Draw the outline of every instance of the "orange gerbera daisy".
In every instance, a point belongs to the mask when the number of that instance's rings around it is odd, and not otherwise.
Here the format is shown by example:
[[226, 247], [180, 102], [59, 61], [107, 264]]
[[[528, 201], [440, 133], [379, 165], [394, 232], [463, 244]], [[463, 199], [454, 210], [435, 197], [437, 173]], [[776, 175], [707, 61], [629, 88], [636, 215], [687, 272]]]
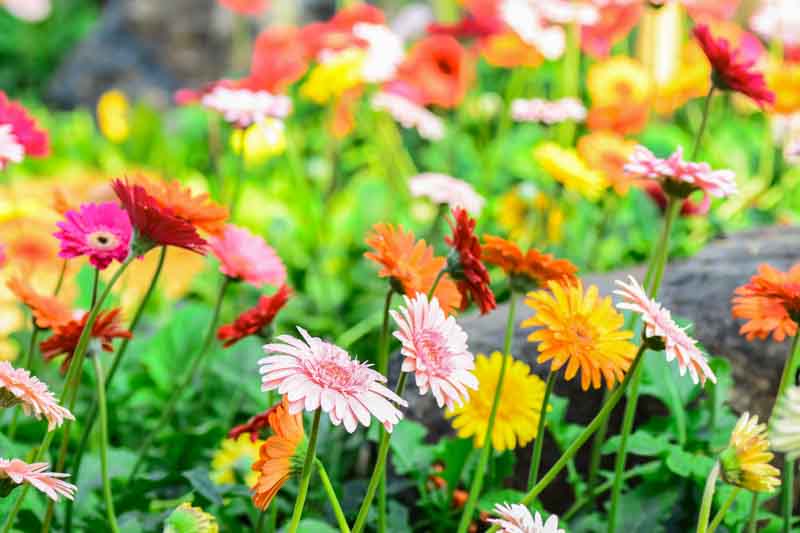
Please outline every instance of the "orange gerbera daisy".
[[634, 333], [622, 329], [624, 317], [614, 309], [611, 298], [599, 298], [598, 287], [591, 285], [585, 294], [580, 280], [574, 285], [563, 286], [551, 280], [548, 284], [550, 291], [542, 290], [529, 293], [525, 303], [537, 313], [521, 323], [523, 327], [541, 327], [529, 335], [528, 340], [538, 342], [539, 357], [537, 362], [542, 363], [552, 360], [551, 371], [556, 371], [566, 364], [565, 379], [570, 380], [581, 370], [581, 389], [600, 388], [604, 377], [609, 388], [623, 379], [634, 357], [636, 348], [629, 340]]
[[515, 278], [523, 278], [522, 286], [529, 285], [532, 281], [538, 286], [544, 286], [550, 281], [555, 281], [562, 284], [574, 284], [577, 280], [576, 273], [578, 268], [566, 259], [556, 259], [553, 255], [543, 253], [532, 247], [524, 254], [516, 244], [496, 236], [484, 235], [483, 256], [485, 262], [501, 267], [511, 278], [513, 284]]
[[[52, 336], [40, 343], [40, 348], [45, 361], [50, 361], [62, 354], [66, 355], [59, 369], [64, 373], [68, 369], [78, 345], [82, 332], [86, 325], [90, 313], [86, 312], [80, 319], [72, 320], [55, 328]], [[117, 338], [124, 339], [131, 339], [133, 334], [122, 326], [122, 320], [121, 309], [117, 308], [107, 311], [102, 311], [98, 314], [91, 331], [91, 338], [97, 340], [104, 351], [113, 352], [113, 340]]]
[[30, 309], [38, 327], [43, 329], [58, 327], [68, 322], [72, 319], [72, 314], [68, 306], [64, 304], [54, 297], [42, 295], [38, 293], [27, 283], [18, 277], [12, 277], [7, 281], [6, 285], [19, 300]]
[[[366, 257], [382, 267], [378, 274], [382, 277], [389, 277], [396, 290], [413, 298], [420, 292], [427, 294], [439, 273], [446, 265], [446, 258], [434, 256], [434, 249], [423, 240], [416, 240], [412, 231], [405, 232], [401, 226], [395, 227], [389, 224], [375, 224], [373, 231], [366, 239], [366, 244], [374, 250], [365, 254]], [[444, 311], [449, 314], [461, 306], [461, 296], [455, 283], [448, 275], [444, 275], [438, 284], [434, 293]]]
[[225, 224], [229, 216], [228, 209], [212, 200], [208, 193], [195, 194], [188, 188], [182, 187], [181, 183], [176, 180], [171, 181], [151, 180], [139, 175], [133, 182], [140, 185], [163, 207], [171, 210], [174, 215], [189, 222], [197, 228], [213, 235], [221, 235], [224, 230]]
[[590, 133], [580, 138], [577, 145], [578, 153], [588, 166], [597, 170], [602, 173], [618, 194], [622, 196], [626, 195], [631, 185], [635, 180], [632, 176], [624, 171], [624, 166], [629, 160], [637, 144], [634, 140], [626, 140], [623, 136], [611, 131], [600, 130]]
[[767, 264], [763, 264], [758, 267], [758, 274], [752, 277], [748, 283], [736, 289], [733, 304], [732, 313], [734, 317], [749, 320], [740, 329], [740, 333], [750, 340], [757, 338], [764, 340], [772, 334], [774, 340], [779, 342], [796, 334], [800, 320], [800, 262], [786, 272], [780, 271]]
[[293, 415], [289, 414], [288, 399], [284, 396], [281, 404], [270, 410], [267, 415], [269, 425], [275, 433], [264, 442], [259, 451], [259, 459], [253, 464], [252, 469], [260, 474], [255, 485], [251, 488], [253, 501], [257, 508], [265, 511], [274, 497], [283, 485], [293, 474], [302, 470], [304, 460], [306, 443], [303, 425], [302, 412]]

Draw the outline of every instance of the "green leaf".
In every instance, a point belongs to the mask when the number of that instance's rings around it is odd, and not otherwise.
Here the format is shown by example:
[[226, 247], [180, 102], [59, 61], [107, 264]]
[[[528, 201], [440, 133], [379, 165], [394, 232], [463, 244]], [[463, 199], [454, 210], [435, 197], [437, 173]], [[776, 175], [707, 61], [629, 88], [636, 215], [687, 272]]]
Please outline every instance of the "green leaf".
[[[669, 435], [663, 435], [655, 436], [650, 433], [643, 430], [637, 430], [628, 437], [627, 446], [629, 453], [644, 456], [658, 456], [670, 448]], [[616, 435], [606, 441], [602, 449], [603, 454], [615, 453], [619, 448], [620, 436]]]
[[666, 466], [674, 473], [682, 477], [688, 478], [693, 477], [699, 480], [705, 479], [713, 466], [714, 460], [706, 455], [690, 453], [677, 446], [671, 446], [666, 461]]
[[488, 512], [492, 511], [496, 504], [518, 502], [524, 497], [525, 493], [514, 489], [501, 489], [488, 492], [481, 496], [478, 502], [478, 510]]
[[391, 459], [396, 471], [402, 475], [408, 474], [415, 471], [420, 472], [425, 472], [429, 469], [434, 457], [434, 446], [423, 443], [428, 430], [420, 423], [404, 419], [394, 428], [390, 444], [393, 453]]
[[209, 472], [207, 468], [201, 467], [197, 467], [193, 469], [181, 473], [190, 483], [195, 491], [211, 502], [218, 505], [222, 504], [222, 498], [217, 488], [212, 482], [209, 477]]
[[[314, 519], [304, 519], [300, 521], [297, 529], [298, 533], [338, 533], [339, 530], [322, 521]], [[288, 527], [287, 523], [287, 527], [282, 529], [282, 531], [286, 531]]]
[[443, 463], [444, 469], [439, 475], [446, 481], [448, 489], [450, 493], [456, 488], [460, 480], [465, 466], [473, 450], [473, 443], [472, 439], [462, 439], [443, 439], [437, 444], [436, 449], [435, 458]]

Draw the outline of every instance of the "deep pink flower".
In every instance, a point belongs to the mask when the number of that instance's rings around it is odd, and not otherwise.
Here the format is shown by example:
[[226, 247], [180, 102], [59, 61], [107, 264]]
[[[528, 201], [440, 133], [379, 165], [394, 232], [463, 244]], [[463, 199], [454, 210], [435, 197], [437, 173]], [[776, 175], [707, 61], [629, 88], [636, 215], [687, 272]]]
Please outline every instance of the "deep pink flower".
[[77, 487], [60, 479], [70, 476], [68, 474], [47, 472], [48, 463], [38, 463], [28, 464], [18, 459], [8, 460], [0, 457], [0, 481], [7, 479], [18, 485], [28, 483], [45, 494], [54, 501], [58, 501], [60, 496], [73, 500]]
[[8, 161], [19, 162], [8, 156], [18, 156], [19, 148], [14, 146], [15, 144], [22, 148], [24, 155], [32, 157], [42, 157], [49, 154], [49, 140], [46, 132], [38, 128], [35, 121], [21, 104], [9, 100], [4, 92], [0, 90], [0, 127], [7, 126], [0, 135], [0, 169], [2, 169]]
[[221, 262], [220, 271], [228, 277], [244, 281], [256, 287], [261, 287], [266, 284], [278, 287], [284, 284], [286, 277], [286, 268], [277, 253], [259, 236], [254, 235], [246, 229], [229, 223], [225, 228], [222, 236], [210, 239], [208, 243], [209, 248]]
[[51, 431], [61, 425], [65, 419], [74, 420], [72, 413], [67, 409], [59, 405], [56, 399], [45, 383], [30, 374], [27, 370], [20, 368], [14, 368], [8, 361], [0, 361], [0, 407], [9, 407], [20, 404], [25, 414], [40, 419], [44, 416], [48, 422], [48, 431]]
[[296, 414], [304, 410], [313, 411], [319, 408], [329, 415], [333, 425], [344, 424], [345, 429], [350, 433], [354, 432], [359, 423], [368, 428], [372, 415], [390, 432], [403, 416], [394, 404], [408, 406], [405, 401], [382, 384], [387, 381], [386, 377], [371, 368], [368, 364], [352, 359], [348, 353], [340, 347], [311, 336], [303, 329], [298, 327], [302, 340], [285, 334], [277, 338], [277, 342], [265, 345], [264, 350], [267, 356], [259, 361], [263, 391], [277, 390], [289, 400], [289, 414]]
[[99, 204], [83, 204], [78, 211], [68, 211], [65, 215], [66, 220], [56, 223], [61, 230], [53, 235], [60, 240], [60, 257], [68, 259], [86, 255], [95, 267], [102, 270], [108, 267], [112, 260], [123, 262], [129, 255], [132, 227], [127, 213], [116, 204], [110, 202]]
[[0, 244], [0, 268], [4, 267], [6, 262], [7, 258], [5, 250], [5, 246], [2, 244]]

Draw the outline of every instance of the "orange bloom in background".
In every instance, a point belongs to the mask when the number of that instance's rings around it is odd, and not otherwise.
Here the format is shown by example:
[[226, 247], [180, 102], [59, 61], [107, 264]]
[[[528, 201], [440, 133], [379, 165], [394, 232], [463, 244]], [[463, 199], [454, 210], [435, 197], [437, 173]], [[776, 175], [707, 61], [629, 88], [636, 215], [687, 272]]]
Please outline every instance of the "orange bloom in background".
[[43, 329], [52, 328], [56, 328], [72, 320], [72, 313], [69, 307], [61, 302], [56, 297], [45, 296], [38, 293], [26, 282], [21, 277], [12, 277], [7, 281], [6, 285], [19, 300], [25, 305], [29, 307], [38, 327]]
[[260, 474], [258, 480], [251, 490], [253, 501], [256, 507], [262, 511], [267, 509], [274, 497], [283, 485], [293, 474], [302, 470], [304, 459], [304, 451], [305, 435], [303, 425], [302, 411], [294, 415], [289, 414], [287, 397], [283, 397], [281, 404], [269, 411], [267, 415], [269, 425], [275, 433], [264, 442], [259, 451], [259, 459], [253, 464], [252, 469]]
[[485, 262], [498, 266], [509, 276], [522, 276], [536, 282], [538, 286], [546, 286], [549, 281], [555, 281], [561, 284], [573, 284], [577, 282], [577, 267], [565, 259], [556, 259], [553, 255], [543, 253], [532, 247], [525, 253], [514, 243], [496, 236], [484, 235], [483, 258]]
[[521, 67], [536, 68], [544, 62], [544, 58], [537, 49], [526, 43], [513, 31], [504, 31], [504, 32], [489, 36], [481, 40], [480, 51], [486, 62], [493, 66], [504, 68], [512, 68]]
[[398, 78], [419, 90], [422, 96], [422, 105], [435, 105], [445, 108], [453, 108], [460, 104], [474, 80], [475, 74], [474, 64], [468, 53], [456, 39], [448, 35], [433, 35], [420, 40], [412, 49], [398, 72]]
[[[392, 283], [396, 290], [412, 298], [419, 292], [427, 294], [439, 273], [446, 265], [445, 258], [436, 256], [432, 247], [427, 245], [424, 240], [416, 240], [412, 231], [405, 232], [401, 226], [395, 227], [389, 224], [376, 224], [365, 243], [373, 249], [364, 256], [382, 267], [378, 276], [391, 278]], [[450, 314], [456, 309], [460, 308], [462, 299], [456, 284], [448, 275], [444, 275], [438, 284], [434, 294], [445, 313]]]
[[627, 163], [637, 144], [634, 140], [627, 140], [622, 136], [612, 131], [599, 130], [591, 133], [580, 138], [577, 145], [577, 149], [579, 154], [589, 167], [601, 172], [619, 195], [626, 195], [631, 185], [634, 181], [628, 173], [624, 172], [623, 166]]
[[352, 132], [355, 127], [355, 113], [358, 102], [363, 93], [363, 84], [344, 91], [337, 99], [335, 103], [332, 117], [329, 125], [331, 133], [336, 139], [343, 139]]
[[626, 107], [622, 105], [594, 107], [590, 109], [587, 118], [587, 125], [590, 130], [608, 130], [613, 131], [621, 135], [632, 135], [640, 133], [644, 130], [648, 122], [650, 105], [644, 102], [637, 103], [635, 102]]
[[[89, 316], [87, 311], [80, 320], [72, 320], [55, 328], [52, 336], [39, 344], [45, 361], [50, 361], [62, 354], [67, 354], [60, 367], [61, 372], [66, 372], [69, 366]], [[132, 338], [132, 333], [122, 326], [121, 309], [117, 308], [109, 311], [100, 311], [92, 327], [91, 338], [99, 341], [103, 350], [107, 352], [113, 352], [113, 340], [117, 338], [128, 339]]]
[[774, 341], [781, 342], [787, 337], [792, 337], [797, 334], [798, 324], [800, 320], [800, 263], [795, 265], [787, 272], [780, 271], [767, 264], [761, 264], [756, 275], [752, 276], [749, 282], [735, 290], [732, 312], [733, 317], [748, 320], [740, 329], [740, 333], [750, 340], [757, 338], [764, 340], [772, 334]]
[[768, 69], [766, 76], [769, 88], [774, 92], [776, 97], [773, 107], [775, 112], [783, 114], [791, 114], [800, 111], [800, 64], [784, 62], [772, 64]]
[[245, 83], [247, 87], [253, 90], [265, 90], [271, 93], [283, 93], [287, 87], [301, 78], [308, 69], [311, 56], [310, 51], [301, 38], [301, 30], [293, 26], [271, 26], [259, 34], [254, 44], [250, 74]]
[[631, 2], [627, 0], [612, 0], [605, 3], [604, 7], [598, 7], [600, 18], [595, 24], [581, 27], [581, 47], [587, 53], [596, 58], [608, 56], [613, 45], [625, 38], [638, 22], [644, 10], [644, 2]]
[[587, 87], [592, 103], [587, 120], [588, 127], [593, 130], [612, 130], [622, 135], [639, 133], [644, 129], [647, 123], [653, 91], [652, 81], [644, 66], [638, 60], [625, 56], [615, 56], [594, 64], [589, 69], [587, 77]]
[[654, 99], [654, 109], [658, 114], [663, 115], [673, 113], [691, 99], [703, 97], [708, 93], [711, 83], [711, 66], [699, 45], [694, 40], [685, 42], [681, 55], [680, 63], [673, 74], [672, 78], [656, 87], [656, 95]]
[[213, 235], [221, 235], [229, 215], [227, 207], [220, 205], [213, 200], [208, 193], [193, 194], [191, 189], [183, 187], [179, 181], [175, 180], [171, 181], [151, 180], [143, 176], [139, 176], [134, 179], [134, 183], [140, 185], [163, 207], [171, 210], [173, 215], [188, 222], [197, 228]]

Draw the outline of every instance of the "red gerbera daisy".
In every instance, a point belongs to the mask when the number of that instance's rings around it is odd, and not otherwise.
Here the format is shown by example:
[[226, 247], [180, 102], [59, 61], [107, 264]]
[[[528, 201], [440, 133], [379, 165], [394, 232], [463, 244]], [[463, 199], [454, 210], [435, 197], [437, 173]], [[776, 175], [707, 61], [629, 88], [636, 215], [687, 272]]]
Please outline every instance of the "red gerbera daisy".
[[[86, 312], [80, 320], [72, 320], [55, 328], [52, 336], [40, 344], [43, 357], [49, 361], [62, 354], [67, 354], [59, 369], [64, 372], [68, 369], [89, 315]], [[103, 350], [107, 352], [113, 352], [113, 340], [117, 338], [128, 339], [132, 338], [132, 333], [124, 328], [121, 323], [121, 309], [117, 308], [112, 310], [99, 313], [92, 328], [91, 337], [99, 341]]]
[[263, 412], [255, 415], [246, 422], [235, 426], [228, 432], [227, 439], [236, 440], [243, 434], [248, 433], [251, 441], [255, 442], [260, 439], [261, 431], [270, 427], [269, 422], [269, 415], [276, 410], [281, 404], [279, 403], [269, 408]]
[[462, 308], [466, 308], [470, 297], [474, 300], [484, 315], [496, 307], [496, 301], [493, 293], [489, 285], [490, 279], [488, 272], [481, 260], [482, 251], [480, 243], [474, 232], [476, 224], [475, 219], [471, 218], [465, 209], [459, 207], [452, 210], [453, 220], [449, 221], [453, 232], [453, 236], [446, 238], [446, 242], [454, 249], [448, 257], [448, 270], [453, 278], [457, 281], [457, 285], [462, 295]]
[[712, 80], [716, 88], [739, 92], [753, 99], [761, 106], [774, 103], [775, 99], [774, 93], [768, 89], [766, 82], [762, 73], [752, 69], [756, 61], [746, 59], [742, 57], [740, 50], [732, 48], [729, 42], [725, 39], [715, 39], [707, 25], [701, 24], [694, 28], [694, 34], [711, 64], [713, 70]]
[[422, 95], [424, 105], [435, 105], [445, 108], [453, 108], [461, 103], [475, 77], [473, 60], [461, 44], [452, 35], [430, 35], [421, 40], [413, 47], [404, 63], [400, 66], [398, 78], [419, 90]]
[[256, 306], [242, 313], [233, 323], [224, 325], [219, 328], [217, 335], [218, 339], [224, 342], [224, 347], [229, 347], [246, 337], [258, 334], [271, 324], [278, 312], [283, 308], [291, 294], [291, 289], [284, 284], [273, 296], [261, 296]]
[[178, 217], [170, 210], [165, 208], [142, 187], [118, 179], [113, 181], [112, 186], [122, 205], [123, 209], [127, 212], [135, 231], [135, 236], [132, 248], [135, 255], [141, 255], [155, 246], [175, 246], [202, 254], [206, 254], [206, 241], [199, 236], [194, 225]]

